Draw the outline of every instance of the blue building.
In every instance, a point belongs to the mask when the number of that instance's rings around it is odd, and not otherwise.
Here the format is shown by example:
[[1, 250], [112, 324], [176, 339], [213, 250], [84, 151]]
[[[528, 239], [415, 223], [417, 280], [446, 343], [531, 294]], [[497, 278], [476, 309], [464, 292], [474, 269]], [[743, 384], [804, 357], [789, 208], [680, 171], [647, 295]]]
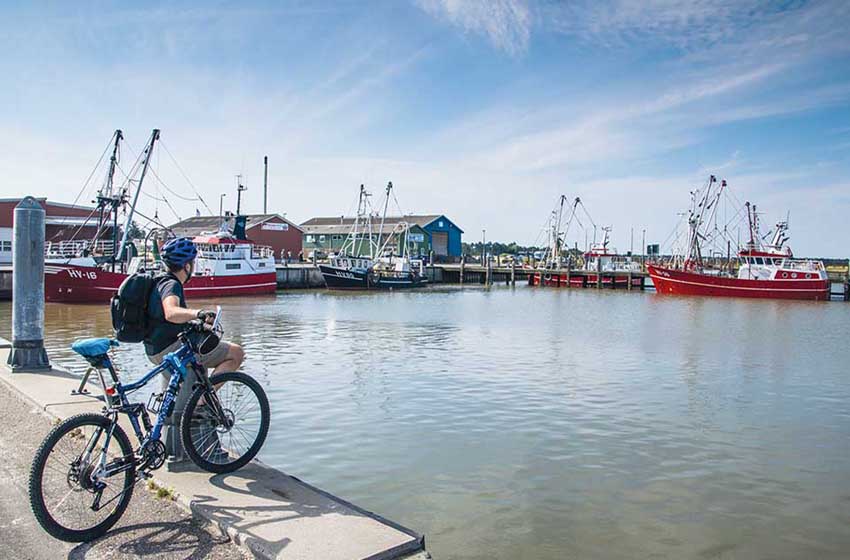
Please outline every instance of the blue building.
[[449, 260], [461, 257], [462, 253], [461, 243], [463, 231], [444, 215], [408, 215], [403, 218], [410, 223], [420, 225], [430, 236], [430, 245], [436, 259]]

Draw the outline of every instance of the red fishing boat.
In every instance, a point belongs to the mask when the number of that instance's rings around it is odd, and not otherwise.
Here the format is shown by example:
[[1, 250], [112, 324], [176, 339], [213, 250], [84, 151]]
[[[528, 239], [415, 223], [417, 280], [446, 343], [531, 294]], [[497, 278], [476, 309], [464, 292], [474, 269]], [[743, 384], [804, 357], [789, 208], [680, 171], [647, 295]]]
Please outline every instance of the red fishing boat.
[[[229, 232], [193, 237], [199, 252], [195, 265], [195, 274], [184, 288], [186, 298], [211, 298], [275, 293], [276, 287], [276, 274], [271, 248], [254, 245], [250, 240], [234, 238]], [[113, 272], [97, 264], [93, 258], [71, 258], [64, 262], [50, 262], [45, 264], [45, 296], [47, 301], [70, 303], [95, 303], [108, 302], [128, 275], [153, 267], [159, 268], [158, 263], [148, 261], [142, 257], [133, 257], [126, 273]]]
[[[161, 266], [155, 255], [156, 238], [149, 241], [154, 247], [154, 258], [150, 259], [145, 255], [124, 257], [135, 252], [135, 247], [128, 239], [133, 217], [154, 144], [159, 138], [159, 130], [154, 130], [137, 167], [141, 170], [132, 203], [129, 207], [120, 243], [118, 239], [117, 214], [126, 205], [130, 181], [123, 189], [113, 189], [112, 181], [119, 154], [119, 144], [123, 137], [120, 130], [115, 133], [111, 160], [106, 180], [97, 197], [98, 206], [93, 214], [99, 214], [99, 227], [93, 239], [64, 241], [58, 244], [48, 243], [45, 250], [45, 300], [52, 302], [75, 303], [107, 303], [128, 275], [145, 270], [159, 270]], [[193, 238], [198, 247], [198, 256], [195, 263], [195, 274], [185, 287], [186, 298], [209, 298], [273, 293], [276, 288], [276, 272], [271, 248], [256, 245], [245, 237], [245, 216], [236, 216], [233, 220], [233, 232], [228, 229], [227, 222], [223, 221], [221, 231]], [[110, 228], [112, 239], [102, 239]]]
[[830, 286], [827, 273], [822, 261], [794, 258], [791, 250], [787, 245], [788, 220], [777, 223], [771, 241], [765, 244], [759, 234], [759, 221], [755, 206], [746, 203], [749, 232], [749, 241], [736, 257], [739, 263], [737, 273], [733, 273], [731, 265], [717, 270], [705, 264], [699, 244], [710, 237], [703, 231], [706, 224], [711, 224], [716, 214], [719, 198], [727, 183], [723, 180], [715, 192], [716, 178], [711, 176], [707, 188], [695, 197], [689, 217], [689, 231], [686, 255], [680, 266], [670, 265], [648, 264], [647, 269], [658, 294], [667, 294], [781, 299], [824, 300], [830, 299]]
[[[628, 272], [641, 272], [640, 264], [632, 259], [631, 255], [620, 254], [609, 246], [612, 227], [602, 227], [603, 237], [601, 242], [594, 241], [586, 252], [581, 255], [581, 259], [577, 259], [578, 250], [567, 250], [566, 239], [573, 221], [577, 219], [576, 212], [580, 205], [589, 221], [594, 222], [578, 196], [574, 201], [571, 213], [562, 230], [564, 204], [567, 198], [562, 194], [559, 206], [551, 214], [547, 228], [548, 238], [548, 246], [539, 265], [539, 270], [529, 276], [529, 285], [559, 287], [579, 287], [596, 284], [600, 275], [602, 285], [608, 287], [628, 287], [629, 279]], [[631, 279], [633, 287], [641, 288], [643, 279], [639, 277]], [[574, 255], [580, 266], [575, 267]], [[596, 235], [596, 225], [594, 224], [594, 239]]]

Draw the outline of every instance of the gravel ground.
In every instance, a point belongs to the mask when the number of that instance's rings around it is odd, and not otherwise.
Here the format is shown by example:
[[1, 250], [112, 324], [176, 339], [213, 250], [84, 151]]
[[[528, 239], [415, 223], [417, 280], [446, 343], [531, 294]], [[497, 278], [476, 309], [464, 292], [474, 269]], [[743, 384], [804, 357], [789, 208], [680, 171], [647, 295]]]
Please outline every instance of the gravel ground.
[[0, 526], [0, 558], [9, 558], [39, 560], [63, 557], [71, 559], [124, 559], [144, 557], [151, 560], [208, 558], [213, 559], [247, 559], [247, 554], [214, 528], [206, 527], [170, 500], [157, 498], [142, 482], [137, 487], [129, 507], [123, 517], [107, 535], [97, 541], [76, 545], [55, 540], [41, 529], [30, 510], [27, 486], [31, 462], [37, 448], [52, 426], [51, 419], [22, 399], [3, 383], [0, 383], [0, 459]]

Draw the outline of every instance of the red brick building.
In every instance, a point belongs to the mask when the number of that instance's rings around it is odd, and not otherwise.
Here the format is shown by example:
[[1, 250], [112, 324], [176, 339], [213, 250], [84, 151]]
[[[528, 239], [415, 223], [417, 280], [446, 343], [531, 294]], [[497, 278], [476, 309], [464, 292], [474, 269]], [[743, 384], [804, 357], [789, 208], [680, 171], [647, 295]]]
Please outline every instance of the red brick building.
[[[45, 220], [46, 242], [55, 242], [67, 240], [72, 238], [83, 240], [93, 238], [97, 228], [97, 217], [94, 213], [95, 207], [74, 205], [49, 201], [45, 198], [36, 199], [46, 212]], [[22, 198], [1, 198], [0, 203], [0, 264], [11, 264], [12, 238], [14, 215], [14, 210]], [[107, 233], [107, 238], [111, 237], [111, 233]]]
[[[300, 227], [287, 220], [279, 214], [254, 214], [246, 216], [246, 237], [258, 245], [268, 246], [274, 250], [275, 261], [280, 261], [289, 254], [296, 260], [302, 248], [303, 232]], [[170, 226], [175, 235], [191, 237], [204, 233], [215, 232], [219, 230], [221, 220], [220, 216], [198, 216], [189, 218]], [[229, 219], [229, 228], [232, 232], [232, 219]]]

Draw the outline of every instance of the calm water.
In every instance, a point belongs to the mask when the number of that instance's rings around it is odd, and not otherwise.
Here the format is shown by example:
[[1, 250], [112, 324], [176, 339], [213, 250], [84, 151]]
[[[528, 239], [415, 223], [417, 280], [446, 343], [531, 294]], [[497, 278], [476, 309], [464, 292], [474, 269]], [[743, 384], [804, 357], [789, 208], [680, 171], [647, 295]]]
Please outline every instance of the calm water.
[[[229, 337], [244, 345], [249, 356], [245, 369], [264, 382], [272, 404], [272, 427], [262, 460], [427, 534], [436, 559], [678, 558], [850, 558], [850, 304], [668, 298], [646, 293], [496, 287], [385, 294], [288, 293], [266, 298], [222, 300]], [[52, 360], [77, 363], [64, 348], [74, 337], [110, 334], [107, 307], [49, 305], [46, 314]], [[130, 379], [147, 366], [139, 347], [121, 347], [119, 362]], [[0, 324], [8, 337], [10, 305], [0, 305]]]

